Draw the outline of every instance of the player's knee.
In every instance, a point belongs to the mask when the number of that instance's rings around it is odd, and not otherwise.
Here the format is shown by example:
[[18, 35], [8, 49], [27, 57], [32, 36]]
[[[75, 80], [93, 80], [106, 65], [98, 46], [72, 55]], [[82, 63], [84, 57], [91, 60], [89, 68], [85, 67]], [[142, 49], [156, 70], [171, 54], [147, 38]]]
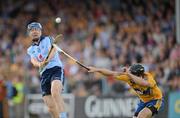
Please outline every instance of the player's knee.
[[152, 117], [146, 114], [142, 114], [137, 117], [138, 118], [150, 118]]
[[52, 98], [58, 98], [60, 96], [60, 92], [59, 89], [52, 89], [51, 92]]
[[139, 113], [137, 118], [149, 118], [149, 115], [147, 113], [143, 112], [142, 112], [140, 113]]
[[48, 110], [51, 114], [53, 112], [53, 108], [49, 107], [48, 106]]
[[140, 113], [139, 111], [138, 118], [151, 118], [152, 117], [152, 113], [150, 109], [148, 108], [144, 108], [143, 111], [142, 109]]
[[148, 118], [146, 116], [140, 115], [136, 118]]
[[48, 111], [52, 113], [53, 112], [56, 110], [55, 106], [53, 105], [48, 105]]
[[52, 89], [51, 94], [53, 98], [56, 98], [60, 96], [60, 92], [58, 91], [53, 91]]

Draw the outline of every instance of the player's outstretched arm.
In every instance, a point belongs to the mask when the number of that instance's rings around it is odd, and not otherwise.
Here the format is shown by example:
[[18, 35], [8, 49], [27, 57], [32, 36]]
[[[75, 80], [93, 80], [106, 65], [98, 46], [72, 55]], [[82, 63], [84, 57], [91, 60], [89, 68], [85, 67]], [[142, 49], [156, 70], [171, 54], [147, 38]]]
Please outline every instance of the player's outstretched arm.
[[151, 87], [151, 84], [147, 81], [142, 78], [143, 77], [138, 77], [138, 76], [131, 74], [128, 70], [127, 74], [131, 80], [132, 80], [137, 84], [143, 86]]
[[122, 74], [126, 74], [123, 72], [119, 72], [113, 71], [103, 68], [89, 67], [87, 68], [91, 69], [87, 72], [98, 72], [106, 76], [117, 76]]

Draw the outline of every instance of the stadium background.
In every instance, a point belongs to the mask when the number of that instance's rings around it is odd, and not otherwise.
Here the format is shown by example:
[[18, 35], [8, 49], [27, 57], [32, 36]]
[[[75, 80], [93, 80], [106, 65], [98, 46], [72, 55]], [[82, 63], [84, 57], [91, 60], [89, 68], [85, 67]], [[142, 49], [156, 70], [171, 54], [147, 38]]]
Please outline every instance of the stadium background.
[[[80, 61], [87, 65], [92, 65], [118, 71], [121, 66], [129, 65], [136, 62], [141, 63], [145, 66], [146, 71], [150, 71], [153, 75], [164, 94], [166, 102], [164, 111], [155, 118], [180, 118], [180, 46], [177, 41], [176, 36], [175, 7], [175, 0], [23, 0], [19, 1], [13, 0], [8, 0], [4, 1], [0, 1], [0, 118], [43, 118], [48, 117], [46, 109], [42, 103], [39, 86], [38, 71], [29, 62], [29, 58], [25, 51], [31, 42], [27, 35], [26, 28], [27, 24], [33, 21], [39, 21], [43, 26], [43, 34], [55, 36], [61, 32], [65, 37], [59, 43], [61, 48]], [[133, 97], [134, 93], [127, 85], [121, 82], [113, 80], [113, 78], [104, 79], [104, 76], [97, 74], [88, 74], [85, 70], [61, 54], [61, 58], [64, 63], [66, 82], [64, 96], [66, 100], [67, 108], [70, 117], [81, 118], [89, 117], [96, 118], [130, 117], [134, 111], [137, 98]], [[57, 16], [61, 17], [62, 21], [59, 25], [53, 21]]]

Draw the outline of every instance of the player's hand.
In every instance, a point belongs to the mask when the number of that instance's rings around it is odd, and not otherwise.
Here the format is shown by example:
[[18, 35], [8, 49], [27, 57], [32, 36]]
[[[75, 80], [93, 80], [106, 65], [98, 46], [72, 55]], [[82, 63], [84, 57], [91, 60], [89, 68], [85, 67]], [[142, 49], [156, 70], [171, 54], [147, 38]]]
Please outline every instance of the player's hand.
[[97, 68], [93, 67], [87, 67], [89, 68], [88, 72], [97, 72], [99, 70]]
[[128, 72], [128, 67], [122, 67], [121, 70], [123, 72]]
[[126, 70], [127, 74], [131, 74], [130, 69], [130, 67], [126, 69], [128, 70], [127, 71]]
[[40, 62], [39, 65], [40, 68], [45, 67], [43, 66], [47, 65], [48, 61], [42, 61], [44, 62]]

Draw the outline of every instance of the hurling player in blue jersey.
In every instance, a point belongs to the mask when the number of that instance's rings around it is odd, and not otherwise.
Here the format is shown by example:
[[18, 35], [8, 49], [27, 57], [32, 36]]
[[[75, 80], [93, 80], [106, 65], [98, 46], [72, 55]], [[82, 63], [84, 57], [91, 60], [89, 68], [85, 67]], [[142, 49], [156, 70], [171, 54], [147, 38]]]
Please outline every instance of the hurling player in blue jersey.
[[43, 99], [48, 108], [49, 111], [53, 117], [54, 118], [67, 118], [67, 115], [65, 111], [64, 101], [61, 95], [62, 89], [63, 89], [64, 79], [64, 72], [61, 60], [59, 59], [59, 55], [55, 48], [52, 49], [52, 53], [50, 53], [48, 60], [45, 60], [46, 58], [47, 57], [52, 45], [52, 37], [48, 36], [42, 36], [42, 27], [40, 23], [36, 22], [33, 22], [28, 25], [27, 30], [29, 35], [32, 40], [32, 44], [31, 45], [27, 50], [28, 55], [30, 55], [31, 59], [31, 63], [36, 67], [42, 68], [43, 67], [42, 71], [40, 75], [41, 83], [41, 87]]

